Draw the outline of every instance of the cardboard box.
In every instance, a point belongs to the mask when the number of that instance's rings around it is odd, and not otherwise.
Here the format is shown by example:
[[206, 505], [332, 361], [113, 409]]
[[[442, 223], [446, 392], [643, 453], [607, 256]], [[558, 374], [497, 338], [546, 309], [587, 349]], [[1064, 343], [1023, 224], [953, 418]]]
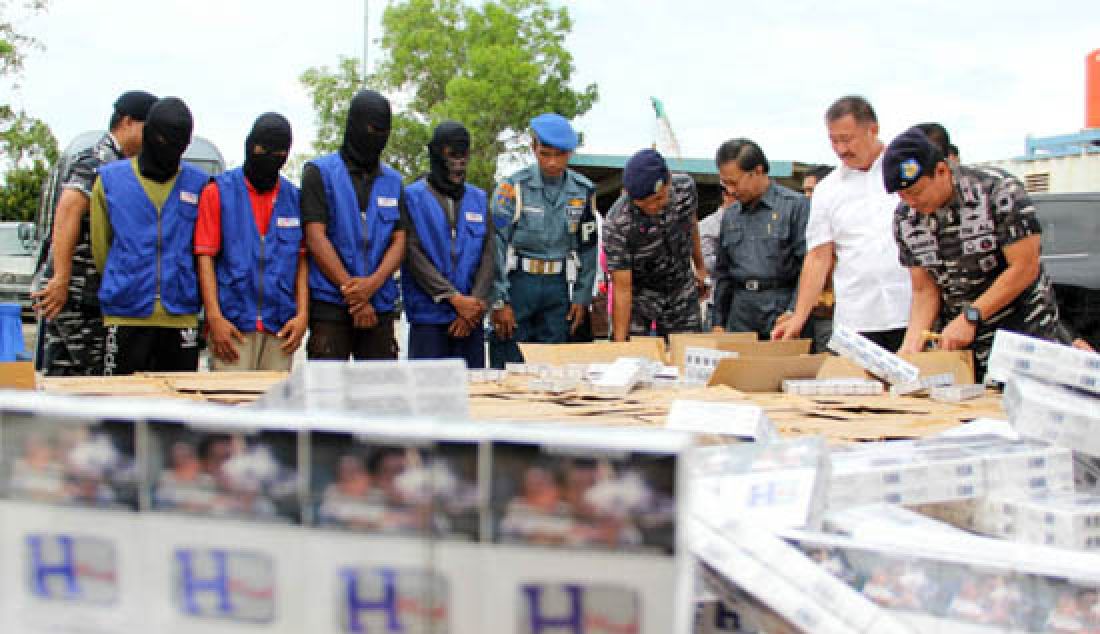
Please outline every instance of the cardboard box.
[[[949, 351], [937, 350], [911, 354], [904, 354], [900, 357], [916, 366], [922, 376], [950, 373], [954, 375], [956, 384], [973, 384], [975, 380], [973, 357], [971, 350]], [[837, 356], [829, 356], [822, 365], [817, 378], [875, 378], [849, 359]]]
[[0, 362], [0, 388], [32, 390], [36, 388], [36, 380], [33, 363], [29, 361], [20, 361], [16, 362]]
[[519, 344], [526, 363], [530, 364], [539, 363], [551, 365], [562, 365], [572, 363], [610, 363], [621, 357], [640, 357], [650, 359], [664, 363], [665, 357], [664, 342], [658, 338], [637, 337], [625, 342], [568, 343], [558, 344], [535, 344], [523, 343]]
[[784, 379], [808, 379], [816, 377], [822, 365], [829, 355], [810, 355], [734, 358], [721, 360], [709, 382], [708, 386], [726, 385], [747, 392], [780, 392]]
[[741, 341], [719, 342], [716, 348], [723, 351], [737, 352], [740, 357], [786, 357], [809, 354], [812, 343], [811, 339], [797, 339], [793, 340], [773, 341]]
[[684, 368], [685, 363], [686, 349], [690, 347], [713, 348], [718, 349], [719, 344], [733, 342], [757, 342], [757, 335], [753, 332], [746, 333], [681, 333], [669, 335], [669, 365]]

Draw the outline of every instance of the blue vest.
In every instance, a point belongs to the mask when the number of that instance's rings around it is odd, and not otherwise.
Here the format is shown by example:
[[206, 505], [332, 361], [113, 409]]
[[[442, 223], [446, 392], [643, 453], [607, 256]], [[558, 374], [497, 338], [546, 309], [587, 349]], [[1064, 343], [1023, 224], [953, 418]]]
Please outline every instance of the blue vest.
[[172, 188], [159, 214], [137, 177], [131, 160], [120, 160], [101, 167], [98, 173], [106, 196], [107, 210], [112, 236], [99, 294], [102, 311], [105, 316], [134, 317], [150, 317], [158, 298], [167, 312], [174, 315], [197, 315], [201, 305], [193, 252], [193, 239], [198, 210], [198, 198], [209, 177], [203, 170], [184, 162]]
[[265, 236], [261, 237], [256, 225], [247, 185], [242, 169], [238, 168], [224, 173], [216, 178], [221, 204], [222, 248], [216, 263], [219, 303], [224, 316], [243, 332], [254, 332], [259, 315], [266, 330], [276, 334], [297, 311], [295, 283], [302, 238], [298, 188], [284, 178], [280, 178], [279, 188]]
[[[319, 170], [323, 181], [328, 210], [327, 236], [351, 277], [364, 277], [376, 271], [387, 248], [395, 225], [399, 218], [398, 202], [403, 188], [400, 175], [390, 167], [382, 164], [381, 172], [373, 182], [364, 220], [361, 216], [354, 188], [346, 167], [338, 152], [311, 161]], [[310, 258], [309, 284], [312, 298], [334, 304], [347, 305], [341, 293]], [[388, 312], [394, 309], [397, 296], [397, 285], [391, 276], [371, 298], [371, 304], [377, 312]]]
[[[487, 199], [484, 191], [467, 183], [464, 195], [456, 210], [456, 224], [453, 236], [446, 214], [422, 178], [406, 189], [406, 199], [410, 218], [416, 229], [423, 251], [436, 269], [463, 295], [470, 294], [479, 265], [486, 235], [485, 218], [487, 211]], [[448, 302], [437, 303], [416, 282], [411, 272], [403, 265], [401, 279], [405, 311], [409, 322], [413, 324], [450, 324], [457, 314]]]

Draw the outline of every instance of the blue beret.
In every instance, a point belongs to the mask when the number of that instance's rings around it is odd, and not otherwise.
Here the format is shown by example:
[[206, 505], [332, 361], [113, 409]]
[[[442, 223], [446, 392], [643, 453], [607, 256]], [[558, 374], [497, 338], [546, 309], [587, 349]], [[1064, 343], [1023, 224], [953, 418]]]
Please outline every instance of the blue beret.
[[922, 176], [931, 176], [937, 163], [944, 159], [941, 152], [937, 149], [919, 127], [913, 126], [897, 136], [885, 149], [883, 161], [883, 180], [886, 191], [892, 193], [910, 187]]
[[578, 144], [578, 136], [567, 119], [555, 113], [544, 113], [533, 118], [530, 122], [530, 128], [537, 137], [540, 143], [568, 152], [574, 151]]
[[644, 149], [634, 154], [626, 163], [623, 174], [623, 185], [630, 197], [635, 200], [644, 199], [654, 194], [665, 184], [669, 181], [670, 175], [666, 162], [660, 153], [652, 149]]

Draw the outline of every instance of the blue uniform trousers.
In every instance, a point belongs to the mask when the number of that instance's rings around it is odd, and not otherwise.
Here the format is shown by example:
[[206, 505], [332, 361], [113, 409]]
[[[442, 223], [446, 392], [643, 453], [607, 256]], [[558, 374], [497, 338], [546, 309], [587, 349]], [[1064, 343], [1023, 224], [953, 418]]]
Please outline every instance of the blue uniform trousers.
[[480, 325], [465, 338], [452, 338], [448, 333], [449, 324], [436, 325], [432, 324], [411, 324], [409, 328], [409, 359], [433, 359], [456, 358], [464, 359], [468, 368], [475, 369], [485, 368], [484, 332]]
[[490, 335], [489, 343], [491, 367], [503, 368], [504, 363], [524, 361], [516, 342], [541, 343], [563, 343], [569, 340], [569, 325], [567, 318], [570, 302], [568, 283], [564, 272], [554, 275], [531, 274], [517, 270], [509, 274], [510, 298], [516, 321], [516, 329], [512, 340], [500, 340], [495, 333]]

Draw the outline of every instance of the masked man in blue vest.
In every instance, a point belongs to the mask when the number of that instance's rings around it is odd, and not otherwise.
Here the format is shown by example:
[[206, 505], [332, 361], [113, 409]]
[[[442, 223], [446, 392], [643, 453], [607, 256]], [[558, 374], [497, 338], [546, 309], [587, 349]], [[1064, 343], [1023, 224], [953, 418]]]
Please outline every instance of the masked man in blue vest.
[[292, 139], [291, 123], [277, 113], [265, 113], [257, 119], [245, 142], [244, 166], [223, 173], [205, 187], [201, 197], [194, 244], [214, 370], [290, 370], [292, 357], [308, 328], [308, 288], [297, 187], [279, 175], [287, 159]]
[[[565, 117], [547, 112], [530, 121], [536, 164], [516, 172], [497, 187], [492, 204], [496, 266], [492, 320], [494, 331], [490, 339], [491, 362], [494, 367], [502, 367], [505, 362], [522, 361], [516, 342], [562, 343], [585, 321], [592, 298], [592, 292], [598, 265], [596, 210], [594, 199], [594, 185], [586, 177], [566, 168], [578, 141], [577, 135]], [[579, 263], [571, 296], [567, 275], [568, 261], [574, 253]]]
[[105, 373], [119, 375], [142, 371], [195, 371], [198, 363], [198, 313], [201, 306], [192, 245], [200, 193], [210, 178], [203, 170], [180, 160], [191, 139], [193, 119], [184, 101], [172, 96], [159, 100], [149, 110], [144, 127], [142, 149], [135, 159], [115, 161], [102, 167], [92, 193], [90, 235], [96, 268], [103, 273], [98, 297], [108, 331], [104, 359]]
[[394, 335], [398, 289], [393, 276], [404, 256], [407, 219], [405, 196], [401, 175], [379, 160], [390, 134], [391, 114], [389, 101], [376, 91], [362, 90], [351, 101], [343, 142], [339, 151], [313, 160], [302, 170], [301, 211], [310, 261], [308, 280], [310, 289], [308, 357], [312, 359], [397, 359], [397, 345]]
[[409, 241], [401, 278], [406, 315], [410, 323], [409, 359], [462, 358], [471, 369], [484, 367], [485, 358], [482, 319], [488, 306], [493, 274], [492, 229], [487, 211], [487, 199], [484, 191], [465, 182], [470, 140], [468, 129], [456, 122], [448, 121], [437, 126], [429, 143], [430, 173], [406, 189], [410, 222]]

